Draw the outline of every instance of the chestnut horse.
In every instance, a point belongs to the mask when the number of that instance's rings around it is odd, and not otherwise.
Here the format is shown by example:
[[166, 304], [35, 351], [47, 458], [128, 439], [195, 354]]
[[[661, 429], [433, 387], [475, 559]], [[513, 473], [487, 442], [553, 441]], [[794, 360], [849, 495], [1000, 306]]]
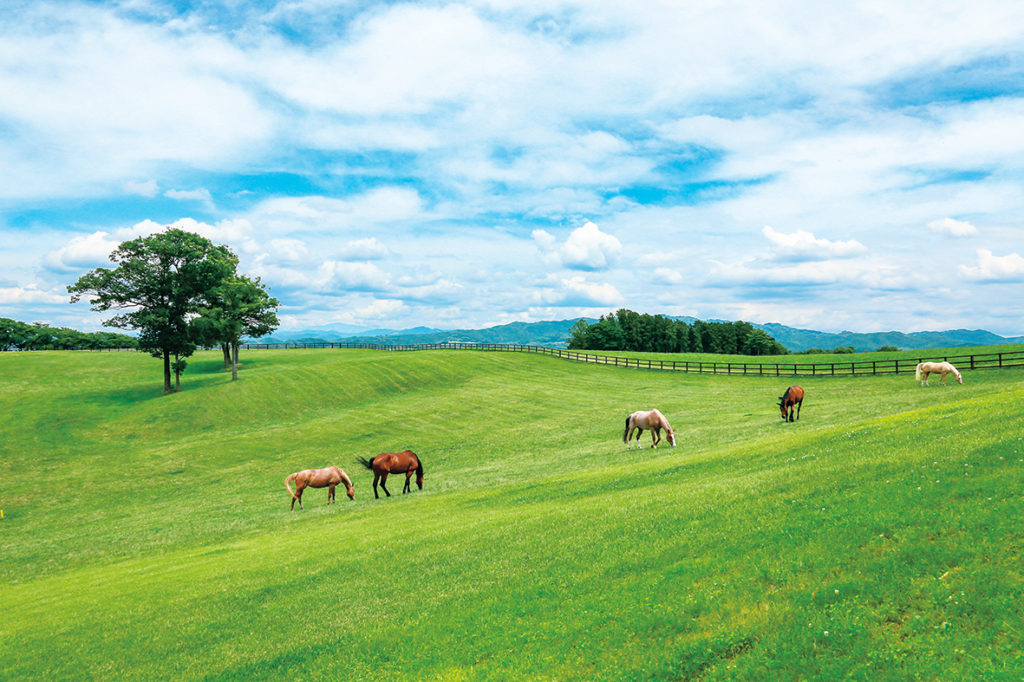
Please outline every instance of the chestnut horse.
[[[344, 471], [335, 466], [329, 466], [325, 468], [304, 470], [288, 475], [285, 480], [285, 486], [292, 498], [291, 508], [293, 512], [295, 502], [298, 501], [300, 505], [300, 510], [303, 509], [301, 497], [305, 487], [318, 488], [328, 487], [328, 506], [335, 499], [335, 487], [340, 483], [344, 483], [349, 499], [354, 501], [354, 489], [350, 479]], [[294, 480], [296, 488], [294, 493], [291, 488], [290, 483]]]
[[633, 432], [636, 431], [636, 441], [638, 449], [642, 448], [640, 440], [644, 428], [651, 430], [652, 448], [656, 448], [661, 439], [661, 428], [666, 430], [668, 439], [672, 446], [677, 446], [674, 431], [668, 421], [658, 409], [652, 409], [648, 411], [637, 411], [631, 414], [626, 418], [623, 442], [627, 443], [627, 449], [631, 449]]
[[790, 422], [794, 422], [794, 406], [796, 417], [798, 419], [804, 396], [804, 389], [798, 385], [788, 387], [783, 396], [780, 396], [779, 403], [782, 419]]
[[419, 489], [423, 488], [423, 466], [419, 457], [409, 449], [399, 453], [382, 453], [377, 455], [371, 460], [367, 460], [361, 457], [356, 458], [358, 462], [374, 473], [373, 487], [375, 498], [380, 498], [377, 491], [378, 481], [387, 496], [391, 496], [385, 485], [389, 473], [399, 474], [404, 473], [406, 478], [402, 493], [411, 492], [410, 481], [412, 474], [416, 473], [416, 482]]
[[928, 378], [931, 373], [941, 374], [940, 385], [944, 385], [945, 376], [948, 374], [953, 374], [959, 384], [963, 384], [961, 373], [948, 361], [942, 362], [924, 362], [917, 364], [915, 372], [915, 379], [921, 382], [921, 386], [929, 386]]

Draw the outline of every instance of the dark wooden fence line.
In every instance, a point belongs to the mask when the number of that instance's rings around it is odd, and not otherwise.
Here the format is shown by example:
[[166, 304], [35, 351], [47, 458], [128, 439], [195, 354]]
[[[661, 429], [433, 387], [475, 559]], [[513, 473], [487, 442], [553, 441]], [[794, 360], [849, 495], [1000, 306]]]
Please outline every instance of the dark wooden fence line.
[[948, 361], [958, 365], [960, 369], [980, 369], [1024, 366], [1024, 351], [1016, 351], [965, 355], [923, 356], [917, 358], [821, 363], [754, 363], [654, 360], [588, 353], [533, 345], [458, 342], [398, 345], [344, 342], [316, 342], [318, 343], [244, 344], [240, 348], [249, 350], [272, 349], [364, 349], [388, 351], [464, 350], [536, 353], [581, 362], [654, 370], [718, 374], [733, 376], [745, 375], [770, 376], [845, 376], [894, 374], [914, 372], [918, 363], [926, 361]]

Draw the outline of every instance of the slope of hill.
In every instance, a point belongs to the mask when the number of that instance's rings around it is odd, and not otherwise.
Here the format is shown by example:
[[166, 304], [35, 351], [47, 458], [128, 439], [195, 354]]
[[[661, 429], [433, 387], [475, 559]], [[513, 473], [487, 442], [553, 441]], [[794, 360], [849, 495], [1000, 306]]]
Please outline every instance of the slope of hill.
[[[418, 353], [325, 350], [245, 352], [240, 381], [232, 382], [214, 351], [192, 357], [180, 393], [161, 396], [158, 362], [140, 353], [0, 353], [0, 409], [6, 417], [0, 453], [0, 604], [0, 659], [10, 679], [136, 678], [292, 679], [298, 671], [329, 679], [1019, 679], [1024, 669], [1018, 634], [1024, 630], [1024, 550], [1019, 543], [1024, 461], [1018, 426], [1024, 398], [1024, 369], [966, 372], [963, 386], [923, 389], [908, 377], [800, 378], [808, 394], [799, 423], [782, 424], [775, 403], [781, 379], [667, 374], [572, 363], [536, 355], [437, 351]], [[425, 463], [425, 489], [375, 500], [355, 457], [407, 448], [417, 451]], [[334, 463], [348, 470], [356, 485], [356, 499], [326, 507], [324, 490], [307, 491], [305, 512], [291, 512], [282, 480], [290, 472]], [[625, 413], [657, 405], [675, 424], [680, 448], [626, 450], [621, 440]]]

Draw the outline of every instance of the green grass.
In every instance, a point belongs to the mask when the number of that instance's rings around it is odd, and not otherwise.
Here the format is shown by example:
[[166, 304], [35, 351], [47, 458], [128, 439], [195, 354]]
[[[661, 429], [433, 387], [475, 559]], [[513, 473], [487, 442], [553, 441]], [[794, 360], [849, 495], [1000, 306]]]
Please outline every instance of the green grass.
[[[908, 376], [800, 378], [808, 394], [799, 423], [783, 424], [775, 403], [787, 379], [691, 375], [587, 365], [532, 354], [457, 352], [292, 351], [248, 351], [239, 382], [231, 382], [214, 352], [193, 358], [179, 394], [162, 396], [157, 362], [139, 353], [0, 353], [0, 510], [0, 667], [4, 679], [86, 678], [565, 679], [1020, 679], [1024, 672], [1024, 559], [1020, 521], [1024, 489], [1024, 368], [965, 372], [963, 386], [921, 388]], [[409, 447], [423, 456], [425, 490], [374, 501], [368, 474], [353, 459]], [[305, 512], [291, 512], [282, 479], [290, 472], [333, 463], [347, 470], [356, 483], [356, 499], [326, 507], [324, 490], [307, 491]], [[679, 447], [627, 451], [620, 438], [627, 412], [657, 406], [676, 427]]]

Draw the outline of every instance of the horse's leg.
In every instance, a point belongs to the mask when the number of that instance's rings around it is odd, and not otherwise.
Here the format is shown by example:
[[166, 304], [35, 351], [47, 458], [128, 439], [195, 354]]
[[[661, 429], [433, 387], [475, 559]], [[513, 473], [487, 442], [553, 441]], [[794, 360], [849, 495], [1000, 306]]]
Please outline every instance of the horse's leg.
[[[296, 497], [298, 500], [300, 506], [300, 510], [304, 509], [301, 500], [302, 494], [306, 486], [306, 482], [300, 482], [296, 479]], [[293, 504], [294, 506], [294, 499]]]
[[405, 482], [402, 493], [404, 494], [408, 492], [411, 492], [411, 478], [413, 471], [415, 470], [411, 469], [406, 472], [406, 477]]
[[642, 449], [642, 443], [641, 439], [643, 431], [643, 428], [637, 427], [636, 443], [638, 449]]
[[380, 478], [380, 473], [374, 472], [373, 488], [374, 492], [375, 499], [379, 499], [378, 489], [378, 482]]
[[660, 441], [660, 427], [656, 427], [651, 430], [652, 442], [652, 449], [656, 449], [657, 446]]
[[800, 411], [802, 407], [802, 400], [800, 400], [797, 404], [797, 420], [799, 419]]
[[335, 494], [335, 490], [336, 484], [330, 484], [328, 494], [327, 504], [330, 505], [334, 499]]
[[388, 497], [390, 497], [390, 493], [386, 488], [386, 481], [388, 476], [388, 472], [384, 471], [380, 476], [381, 480], [380, 482], [380, 486]]

